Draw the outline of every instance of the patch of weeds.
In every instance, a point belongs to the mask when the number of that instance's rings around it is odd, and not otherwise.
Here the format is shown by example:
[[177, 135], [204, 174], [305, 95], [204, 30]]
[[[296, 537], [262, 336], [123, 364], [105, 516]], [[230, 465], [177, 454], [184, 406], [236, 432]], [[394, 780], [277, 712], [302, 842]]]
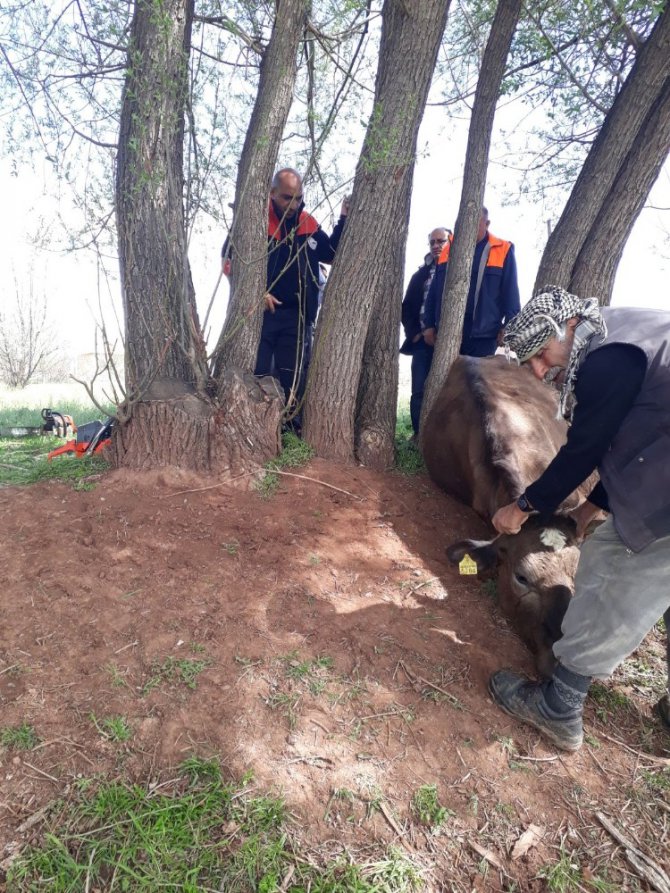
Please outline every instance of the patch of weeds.
[[233, 556], [237, 556], [239, 549], [239, 543], [236, 539], [226, 543], [221, 543], [221, 548], [229, 555]]
[[272, 710], [279, 710], [288, 721], [290, 729], [295, 729], [297, 722], [297, 716], [296, 709], [301, 697], [301, 693], [289, 693], [276, 691], [269, 694], [264, 700], [267, 706]]
[[125, 687], [130, 688], [125, 678], [125, 675], [115, 664], [111, 663], [104, 667], [105, 671], [109, 674], [112, 685], [116, 687]]
[[642, 770], [642, 776], [649, 787], [655, 791], [665, 793], [670, 793], [670, 768], [664, 768], [658, 771]]
[[0, 745], [9, 748], [17, 750], [31, 750], [38, 744], [40, 740], [33, 727], [29, 724], [24, 722], [19, 726], [9, 727], [5, 727], [0, 730]]
[[264, 464], [266, 471], [264, 476], [255, 482], [254, 487], [262, 498], [267, 499], [274, 495], [279, 485], [279, 475], [272, 472], [289, 468], [296, 468], [304, 466], [312, 457], [314, 453], [311, 447], [292, 432], [288, 432], [282, 435], [282, 450], [280, 455]]
[[553, 893], [571, 893], [583, 890], [581, 870], [579, 865], [570, 853], [566, 853], [562, 846], [559, 860], [552, 865], [548, 865], [541, 868], [537, 877], [546, 880], [547, 889]]
[[333, 659], [327, 656], [320, 656], [306, 660], [300, 660], [296, 652], [292, 652], [282, 659], [285, 666], [285, 673], [288, 678], [306, 684], [312, 694], [316, 695], [323, 692], [331, 678], [328, 672], [333, 666]]
[[315, 566], [320, 564], [321, 562], [321, 558], [319, 555], [315, 554], [310, 554], [309, 559], [309, 561], [310, 565]]
[[162, 661], [154, 660], [151, 666], [151, 674], [141, 691], [143, 696], [163, 683], [172, 684], [180, 683], [191, 689], [195, 689], [197, 685], [197, 676], [211, 664], [209, 659], [198, 660], [185, 658], [181, 659], [169, 656]]
[[496, 736], [496, 740], [500, 743], [502, 750], [505, 755], [509, 757], [515, 756], [517, 753], [517, 749], [515, 744], [513, 738], [504, 736]]
[[327, 803], [323, 818], [326, 822], [331, 814], [333, 804], [336, 800], [348, 804], [352, 804], [355, 802], [356, 796], [354, 792], [347, 788], [334, 788], [332, 791]]
[[515, 808], [511, 804], [507, 804], [499, 800], [495, 805], [495, 812], [507, 819], [512, 820], [516, 818], [517, 814]]
[[101, 736], [108, 740], [119, 743], [127, 742], [132, 736], [132, 731], [125, 717], [121, 716], [113, 716], [100, 720], [91, 712], [90, 717], [92, 722]]
[[585, 732], [584, 737], [584, 742], [595, 749], [600, 748], [600, 743], [598, 739], [594, 736]]
[[486, 579], [480, 585], [480, 590], [483, 595], [497, 602], [498, 596], [497, 581], [494, 579]]
[[405, 409], [398, 412], [395, 437], [395, 467], [398, 472], [407, 475], [415, 475], [421, 473], [425, 473], [426, 469], [424, 461], [418, 445], [413, 439], [413, 430], [409, 410]]
[[[78, 459], [72, 454], [66, 454], [48, 461], [46, 454], [57, 446], [53, 439], [38, 436], [22, 438], [0, 438], [0, 484], [25, 485], [47, 480], [58, 480], [78, 484], [80, 489], [84, 488], [86, 478], [100, 473], [108, 468], [108, 464], [98, 456], [88, 456]], [[85, 489], [90, 489], [93, 485], [90, 481]]]
[[415, 793], [412, 799], [412, 810], [421, 824], [430, 829], [431, 833], [435, 834], [444, 823], [448, 817], [455, 815], [452, 811], [440, 805], [436, 785], [423, 784]]
[[589, 691], [589, 697], [596, 705], [595, 711], [598, 718], [603, 722], [607, 721], [609, 714], [618, 712], [622, 710], [630, 710], [632, 705], [627, 696], [619, 692], [613, 688], [609, 688], [598, 682], [594, 682]]

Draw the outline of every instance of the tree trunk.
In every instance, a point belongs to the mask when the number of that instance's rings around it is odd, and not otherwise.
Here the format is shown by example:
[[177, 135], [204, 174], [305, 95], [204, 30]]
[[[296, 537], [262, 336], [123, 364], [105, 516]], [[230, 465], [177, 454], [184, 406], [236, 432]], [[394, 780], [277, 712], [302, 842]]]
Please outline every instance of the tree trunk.
[[450, 368], [459, 353], [478, 225], [483, 206], [492, 129], [500, 88], [511, 43], [517, 24], [521, 8], [521, 0], [499, 0], [482, 62], [475, 95], [468, 138], [462, 192], [442, 298], [441, 321], [430, 373], [426, 382], [420, 431], [447, 377]]
[[[629, 154], [633, 152], [636, 141], [664, 90], [665, 83], [670, 74], [670, 4], [666, 4], [647, 40], [639, 51], [634, 64], [622, 88], [616, 97], [590, 150], [564, 210], [549, 238], [540, 263], [535, 285], [535, 291], [549, 283], [571, 289], [579, 255], [591, 233], [602, 224], [604, 208], [620, 174], [626, 166]], [[618, 223], [626, 231], [637, 215], [637, 196], [630, 195], [630, 204], [625, 210], [625, 218]], [[604, 297], [609, 303], [609, 293], [599, 286], [599, 280], [591, 280]], [[598, 268], [602, 261], [601, 257], [597, 259]]]
[[230, 235], [232, 254], [232, 279], [230, 299], [225, 323], [215, 351], [214, 374], [218, 381], [224, 367], [235, 366], [251, 372], [255, 367], [263, 315], [267, 273], [267, 237], [269, 191], [283, 133], [291, 106], [297, 70], [297, 49], [303, 36], [310, 5], [309, 0], [283, 0], [279, 3], [272, 35], [262, 59], [258, 90], [239, 165], [235, 197], [235, 207]]
[[188, 88], [188, 61], [194, 0], [137, 0], [132, 22], [119, 134], [116, 182], [116, 209], [121, 279], [125, 316], [126, 357], [125, 368], [127, 394], [131, 402], [151, 396], [155, 389], [175, 397], [204, 388], [207, 377], [204, 346], [199, 330], [185, 236], [183, 202], [183, 161], [184, 111]]
[[[208, 397], [209, 384], [204, 346], [195, 309], [194, 294], [188, 261], [183, 206], [183, 141], [193, 0], [137, 0], [132, 22], [119, 137], [116, 202], [119, 248], [126, 326], [126, 402], [114, 431], [111, 458], [115, 465], [139, 469], [170, 465], [197, 471], [247, 471], [277, 453], [283, 401], [272, 381], [259, 382], [230, 368], [218, 383], [221, 409]], [[265, 264], [267, 238], [263, 231], [263, 268]]]
[[[388, 464], [392, 454], [395, 389], [397, 385], [397, 361], [399, 310], [402, 298], [402, 270], [418, 131], [448, 11], [446, 0], [424, 0], [420, 3], [408, 3], [403, 0], [385, 0], [374, 106], [356, 173], [351, 209], [329, 280], [310, 370], [304, 414], [304, 436], [320, 455], [342, 461], [353, 461], [355, 418], [358, 408], [360, 458], [379, 466]], [[379, 324], [369, 338], [379, 337], [380, 342], [366, 358], [366, 369], [361, 381], [364, 349], [373, 311]], [[381, 387], [371, 384], [374, 374], [383, 382]], [[372, 233], [377, 252], [369, 253]]]
[[196, 395], [188, 395], [176, 401], [163, 400], [143, 401], [135, 406], [130, 424], [116, 426], [111, 449], [107, 456], [114, 465], [139, 470], [168, 466], [204, 473], [214, 472], [223, 473], [230, 477], [257, 469], [265, 461], [277, 455], [280, 448], [279, 434], [283, 405], [283, 396], [272, 378], [255, 379], [253, 375], [228, 368], [221, 377], [220, 388], [224, 398], [219, 408]]
[[665, 162], [670, 144], [670, 78], [668, 78], [661, 93], [636, 138], [603, 204], [601, 213], [588, 235], [576, 261], [569, 287], [572, 292], [585, 297], [598, 296], [601, 304], [609, 304], [619, 262], [632, 228]]

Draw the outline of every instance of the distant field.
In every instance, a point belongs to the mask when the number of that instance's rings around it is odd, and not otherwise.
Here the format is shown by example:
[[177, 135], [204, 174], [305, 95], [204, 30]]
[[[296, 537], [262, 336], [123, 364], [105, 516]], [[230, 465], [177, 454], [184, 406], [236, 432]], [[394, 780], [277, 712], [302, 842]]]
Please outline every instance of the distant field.
[[41, 409], [47, 408], [71, 415], [77, 424], [93, 420], [111, 412], [112, 408], [103, 397], [99, 397], [104, 410], [104, 414], [91, 402], [83, 387], [75, 382], [37, 384], [21, 389], [13, 390], [0, 385], [0, 427], [19, 425], [34, 426], [42, 424]]

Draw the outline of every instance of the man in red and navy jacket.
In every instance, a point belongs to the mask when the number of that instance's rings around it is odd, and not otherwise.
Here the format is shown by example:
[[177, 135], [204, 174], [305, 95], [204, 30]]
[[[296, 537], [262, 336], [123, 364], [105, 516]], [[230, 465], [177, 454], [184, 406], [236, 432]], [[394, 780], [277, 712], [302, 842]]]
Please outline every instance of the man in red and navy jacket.
[[[304, 386], [305, 368], [305, 343], [309, 340], [318, 309], [319, 279], [319, 262], [331, 264], [340, 239], [348, 210], [348, 201], [343, 202], [340, 218], [330, 238], [314, 218], [304, 211], [302, 179], [296, 170], [285, 168], [278, 171], [273, 178], [269, 201], [267, 279], [264, 316], [255, 370], [256, 375], [277, 375], [289, 404], [300, 400]], [[227, 240], [222, 253], [224, 273], [230, 273], [229, 249]]]
[[[520, 311], [520, 300], [513, 244], [488, 233], [488, 211], [484, 206], [480, 219], [465, 312], [460, 353], [464, 355], [479, 357], [495, 354], [498, 336], [504, 324]], [[424, 328], [424, 339], [428, 345], [434, 345], [440, 317], [442, 297], [451, 244], [451, 240], [444, 245], [425, 303], [423, 324]]]

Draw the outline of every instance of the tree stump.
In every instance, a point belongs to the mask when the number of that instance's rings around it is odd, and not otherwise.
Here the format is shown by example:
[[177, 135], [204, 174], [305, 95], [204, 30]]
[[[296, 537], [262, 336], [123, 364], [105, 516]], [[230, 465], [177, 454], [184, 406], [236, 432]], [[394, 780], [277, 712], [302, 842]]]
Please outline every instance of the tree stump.
[[216, 402], [200, 394], [183, 394], [167, 399], [144, 400], [135, 404], [129, 421], [115, 426], [108, 458], [115, 467], [139, 470], [173, 466], [201, 473], [228, 472], [233, 475], [249, 472], [277, 455], [281, 447], [280, 425], [284, 407], [283, 396], [275, 379], [268, 377], [260, 379], [236, 369], [227, 369], [222, 373]]

